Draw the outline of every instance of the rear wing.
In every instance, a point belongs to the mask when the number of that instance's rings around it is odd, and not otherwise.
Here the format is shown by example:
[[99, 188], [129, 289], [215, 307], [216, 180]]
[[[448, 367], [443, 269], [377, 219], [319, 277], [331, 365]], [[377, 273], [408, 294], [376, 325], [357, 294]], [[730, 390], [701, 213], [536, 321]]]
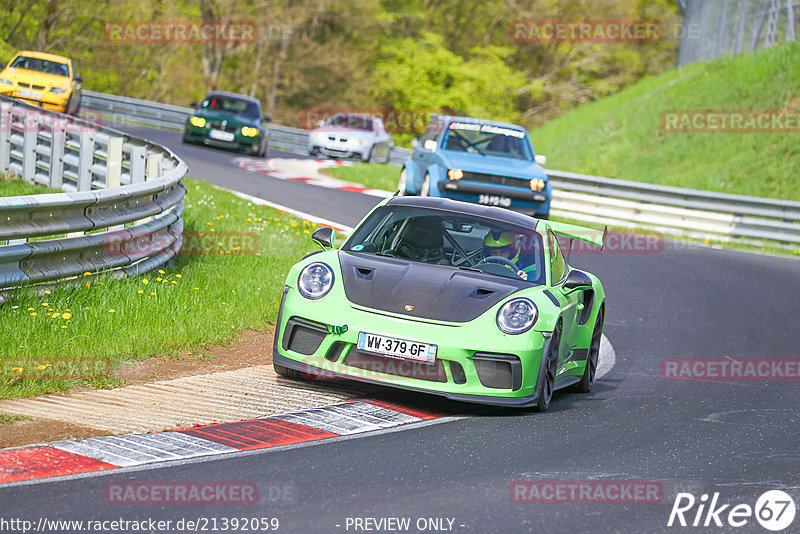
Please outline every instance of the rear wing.
[[565, 223], [549, 221], [547, 223], [552, 231], [557, 234], [566, 236], [571, 239], [578, 239], [595, 245], [603, 248], [607, 234], [607, 226], [602, 230]]

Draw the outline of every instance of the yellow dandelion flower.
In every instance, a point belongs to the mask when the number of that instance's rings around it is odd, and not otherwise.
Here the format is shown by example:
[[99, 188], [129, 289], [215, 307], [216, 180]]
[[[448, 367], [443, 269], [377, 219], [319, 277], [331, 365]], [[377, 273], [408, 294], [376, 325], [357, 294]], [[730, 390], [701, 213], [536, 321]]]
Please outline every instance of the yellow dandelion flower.
[[165, 275], [165, 271], [160, 269], [159, 268], [158, 273], [163, 275], [164, 273]]
[[250, 217], [248, 217], [247, 220], [247, 222], [252, 222], [252, 218]]
[[52, 314], [52, 318], [56, 318], [60, 317], [61, 314], [57, 312], [56, 312]]
[[156, 294], [155, 292], [151, 292], [150, 294], [151, 296], [155, 296]]
[[64, 319], [70, 319], [72, 316], [72, 314], [68, 312], [64, 313], [60, 316]]
[[200, 289], [197, 287], [192, 288], [196, 291]]
[[37, 316], [37, 313], [35, 312], [31, 312], [30, 315], [33, 316]]
[[175, 277], [180, 279], [181, 277], [182, 279], [182, 275], [180, 274], [176, 274]]
[[44, 302], [40, 304], [44, 307], [49, 307], [49, 303], [45, 302]]
[[304, 232], [305, 234], [309, 234], [310, 232], [309, 230], [305, 229]]
[[50, 293], [51, 295], [51, 291], [49, 290], [45, 290], [44, 293], [45, 294], [49, 295]]
[[27, 307], [27, 311], [33, 311], [34, 309], [33, 307], [29, 307], [28, 309]]
[[61, 327], [62, 329], [66, 329], [67, 327], [67, 325], [62, 325]]
[[91, 287], [91, 283], [87, 283], [86, 285], [87, 289]]
[[149, 284], [149, 280], [147, 279], [142, 279], [141, 283], [145, 285]]
[[173, 284], [177, 284], [178, 282], [174, 280], [170, 282]]
[[136, 292], [139, 294], [143, 294], [145, 292], [141, 289], [140, 289]]
[[113, 309], [109, 309], [108, 312], [110, 313], [114, 313], [115, 311], [115, 309], [111, 308]]
[[215, 229], [211, 228], [210, 231], [211, 232], [215, 232]]
[[11, 368], [12, 373], [13, 372], [20, 373], [25, 370], [24, 369], [24, 368], [16, 366], [15, 366]]
[[49, 364], [45, 365], [46, 364], [41, 364], [39, 365], [38, 365], [37, 369], [41, 371], [42, 370], [44, 370], [52, 365]]
[[161, 277], [159, 277], [155, 279], [157, 280], [155, 281], [159, 282], [163, 280]]
[[295, 221], [291, 221], [290, 224], [293, 227], [297, 227], [298, 225], [299, 224]]
[[70, 308], [66, 308], [65, 311], [67, 312], [71, 312], [71, 309]]
[[91, 274], [91, 272], [87, 272], [89, 271], [85, 272], [84, 271], [83, 276], [90, 276]]

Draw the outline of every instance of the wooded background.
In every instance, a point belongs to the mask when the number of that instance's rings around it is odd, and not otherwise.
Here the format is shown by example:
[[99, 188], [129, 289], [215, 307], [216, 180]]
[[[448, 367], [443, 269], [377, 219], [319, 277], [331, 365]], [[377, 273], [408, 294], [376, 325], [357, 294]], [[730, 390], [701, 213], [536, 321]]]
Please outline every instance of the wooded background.
[[[17, 49], [32, 49], [67, 55], [75, 61], [87, 89], [182, 105], [201, 99], [209, 89], [223, 89], [257, 96], [277, 123], [306, 127], [305, 112], [310, 109], [384, 109], [437, 110], [514, 122], [533, 128], [581, 104], [601, 98], [645, 77], [675, 68], [681, 16], [672, 0], [387, 0], [315, 0], [281, 1], [259, 0], [99, 0], [0, 0], [0, 54], [6, 62]], [[665, 27], [664, 39], [657, 42], [629, 43], [515, 43], [509, 31], [510, 22], [521, 19], [548, 20], [646, 19], [660, 21]], [[107, 23], [123, 21], [136, 23], [223, 19], [253, 21], [259, 28], [254, 42], [226, 44], [123, 44], [111, 42], [105, 31]]]

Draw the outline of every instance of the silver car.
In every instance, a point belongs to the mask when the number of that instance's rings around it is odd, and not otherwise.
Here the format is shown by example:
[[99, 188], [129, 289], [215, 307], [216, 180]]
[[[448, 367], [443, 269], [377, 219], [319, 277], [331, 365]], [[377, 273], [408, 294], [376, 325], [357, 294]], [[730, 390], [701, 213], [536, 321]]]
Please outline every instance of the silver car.
[[394, 143], [391, 136], [386, 130], [380, 118], [361, 114], [349, 113], [336, 113], [326, 122], [320, 121], [317, 128], [310, 132], [308, 142], [308, 154], [314, 157], [325, 156], [339, 158], [346, 158], [357, 157], [366, 162], [382, 162], [389, 163], [394, 149]]

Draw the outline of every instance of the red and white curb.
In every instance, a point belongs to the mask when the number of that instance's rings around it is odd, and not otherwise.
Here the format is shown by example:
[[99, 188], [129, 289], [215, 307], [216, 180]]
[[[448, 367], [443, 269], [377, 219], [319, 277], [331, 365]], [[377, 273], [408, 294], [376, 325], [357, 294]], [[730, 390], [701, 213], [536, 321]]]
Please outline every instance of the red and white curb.
[[349, 166], [353, 163], [336, 160], [319, 160], [278, 158], [270, 159], [237, 158], [234, 163], [243, 170], [289, 181], [295, 181], [326, 188], [360, 193], [383, 198], [388, 198], [394, 192], [368, 188], [321, 173], [320, 169], [337, 166]]
[[347, 402], [246, 421], [218, 424], [195, 428], [150, 434], [135, 434], [78, 439], [0, 450], [0, 484], [52, 477], [109, 470], [175, 460], [179, 460], [290, 445], [379, 430], [440, 417], [436, 414], [426, 413], [379, 401], [356, 399]]

